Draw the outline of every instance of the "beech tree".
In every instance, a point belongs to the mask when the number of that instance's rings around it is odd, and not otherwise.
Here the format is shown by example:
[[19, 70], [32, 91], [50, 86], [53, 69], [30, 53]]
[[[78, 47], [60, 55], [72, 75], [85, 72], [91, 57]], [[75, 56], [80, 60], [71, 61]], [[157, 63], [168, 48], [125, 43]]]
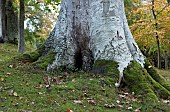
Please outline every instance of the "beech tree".
[[[44, 60], [49, 63], [46, 71], [52, 71], [56, 69], [61, 67], [71, 69], [77, 68], [92, 72], [97, 74], [101, 74], [106, 75], [115, 76], [115, 87], [121, 87], [121, 82], [127, 85], [131, 91], [133, 91], [137, 94], [143, 95], [146, 100], [158, 101], [158, 97], [167, 98], [170, 94], [170, 84], [165, 81], [150, 64], [145, 58], [138, 47], [129, 29], [124, 9], [124, 0], [62, 0], [61, 5], [60, 13], [54, 29], [53, 30], [43, 46], [37, 50], [39, 52], [29, 55], [24, 54], [27, 58], [33, 56], [31, 59], [34, 61], [38, 59], [36, 56], [43, 56], [37, 62], [37, 66], [41, 63], [45, 64]], [[48, 54], [51, 54], [51, 51], [55, 53], [54, 57], [49, 58]], [[47, 59], [54, 59], [51, 64]], [[116, 77], [119, 76], [119, 78]]]

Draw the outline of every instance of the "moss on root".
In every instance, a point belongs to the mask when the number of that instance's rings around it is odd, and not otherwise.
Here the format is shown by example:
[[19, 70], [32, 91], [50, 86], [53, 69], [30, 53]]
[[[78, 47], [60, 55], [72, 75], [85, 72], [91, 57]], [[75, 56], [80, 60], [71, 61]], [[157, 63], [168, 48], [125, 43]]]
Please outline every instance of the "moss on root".
[[113, 79], [112, 82], [113, 85], [119, 78], [119, 76], [118, 63], [112, 60], [96, 60], [94, 64], [91, 72], [93, 72], [95, 74], [100, 74], [100, 75], [112, 77], [111, 79]]
[[21, 58], [20, 57], [21, 61], [28, 62], [33, 62], [33, 63], [32, 65], [38, 68], [42, 69], [46, 69], [49, 63], [52, 63], [55, 59], [55, 55], [56, 53], [52, 51], [50, 51], [44, 56], [42, 56], [44, 49], [44, 45], [45, 44], [41, 45], [38, 49], [33, 52], [29, 53], [24, 53], [22, 57]]
[[92, 71], [92, 72], [96, 74], [99, 74], [111, 76], [118, 76], [119, 72], [118, 67], [118, 63], [112, 60], [98, 60], [96, 61], [95, 62], [93, 66]]
[[145, 60], [145, 68], [152, 78], [159, 83], [168, 90], [170, 91], [170, 83], [169, 83], [159, 74], [158, 73], [154, 67], [152, 66], [148, 60]]
[[39, 59], [35, 62], [34, 61], [33, 65], [41, 69], [46, 69], [49, 63], [50, 65], [55, 59], [55, 57], [56, 53], [52, 51], [49, 51], [46, 56], [44, 56]]
[[24, 53], [20, 59], [22, 60], [20, 61], [29, 62], [34, 62], [38, 60], [39, 58], [40, 56], [41, 58], [44, 48], [44, 44], [42, 45], [36, 50], [30, 53]]
[[22, 61], [27, 62], [33, 62], [37, 60], [38, 60], [38, 59], [41, 55], [36, 51], [29, 53], [24, 53], [22, 59]]
[[158, 82], [152, 78], [152, 77], [147, 70], [141, 67], [136, 61], [132, 61], [130, 65], [124, 70], [124, 74], [125, 82], [131, 91], [134, 91], [136, 94], [141, 95], [142, 95], [143, 100], [148, 101], [158, 101], [158, 98], [168, 98], [166, 97], [170, 96], [170, 92], [165, 88]]

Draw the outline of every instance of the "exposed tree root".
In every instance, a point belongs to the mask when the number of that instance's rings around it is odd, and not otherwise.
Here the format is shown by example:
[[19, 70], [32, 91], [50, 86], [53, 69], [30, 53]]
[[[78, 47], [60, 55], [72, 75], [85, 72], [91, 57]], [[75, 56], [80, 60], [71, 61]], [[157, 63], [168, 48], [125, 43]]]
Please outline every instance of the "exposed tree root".
[[[137, 62], [133, 61], [132, 61], [130, 65], [125, 69], [124, 74], [125, 82], [130, 90], [134, 92], [138, 95], [142, 95], [143, 100], [148, 101], [158, 101], [159, 98], [164, 98], [164, 99], [168, 98], [169, 95], [170, 97], [170, 93], [168, 89], [166, 88], [162, 84], [167, 83], [165, 84], [170, 85], [158, 74], [157, 74], [156, 70], [152, 67], [146, 65], [148, 64], [147, 62], [145, 67], [150, 68], [148, 69], [152, 68], [153, 71], [155, 71], [150, 74], [151, 72], [146, 69], [141, 67]], [[155, 80], [158, 77], [161, 77], [160, 81], [159, 79]], [[161, 83], [160, 82], [161, 79]]]

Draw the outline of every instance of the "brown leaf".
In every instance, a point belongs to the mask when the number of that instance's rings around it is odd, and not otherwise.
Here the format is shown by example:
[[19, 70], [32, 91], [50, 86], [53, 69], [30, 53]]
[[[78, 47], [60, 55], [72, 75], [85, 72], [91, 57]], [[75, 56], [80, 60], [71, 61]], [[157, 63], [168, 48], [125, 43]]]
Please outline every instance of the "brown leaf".
[[29, 84], [26, 80], [26, 84], [28, 87]]
[[67, 112], [74, 112], [69, 108], [68, 107]]
[[18, 97], [18, 100], [22, 100], [24, 98], [22, 97]]
[[93, 100], [88, 100], [88, 104], [89, 103], [92, 105], [96, 105], [96, 102]]

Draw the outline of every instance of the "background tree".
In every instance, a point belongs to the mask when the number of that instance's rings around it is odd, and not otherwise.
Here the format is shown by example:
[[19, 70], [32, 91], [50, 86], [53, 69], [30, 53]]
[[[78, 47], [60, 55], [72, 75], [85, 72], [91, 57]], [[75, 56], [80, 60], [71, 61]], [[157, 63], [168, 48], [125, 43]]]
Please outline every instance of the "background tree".
[[6, 33], [6, 29], [5, 26], [6, 28], [5, 22], [6, 24], [5, 20], [6, 16], [5, 11], [5, 6], [6, 0], [0, 0], [0, 30], [1, 28], [0, 33], [0, 42], [4, 42], [4, 40], [6, 35], [5, 31]]
[[6, 3], [6, 40], [7, 42], [17, 44], [18, 34], [18, 11], [16, 6], [14, 6], [14, 4], [15, 0], [7, 0]]
[[19, 33], [18, 46], [18, 52], [23, 53], [25, 52], [25, 45], [24, 32], [24, 25], [25, 11], [24, 4], [24, 0], [20, 0], [20, 9], [19, 22]]
[[4, 42], [3, 41], [2, 28], [2, 0], [0, 0], [0, 43]]
[[[163, 60], [164, 57], [165, 56], [160, 54], [164, 54], [165, 51], [169, 51], [169, 45], [168, 47], [169, 40], [167, 37], [168, 34], [169, 36], [169, 27], [166, 26], [169, 26], [169, 6], [166, 1], [167, 0], [155, 0], [154, 3], [149, 2], [145, 4], [141, 4], [136, 7], [137, 8], [131, 11], [133, 12], [129, 15], [128, 16], [129, 20], [133, 20], [133, 24], [131, 26], [131, 30], [134, 36], [140, 47], [153, 61], [153, 62], [157, 63], [157, 64], [155, 64], [158, 68], [158, 63], [159, 65], [160, 65], [162, 61], [157, 61], [159, 60]], [[156, 56], [153, 54], [157, 54], [156, 58], [152, 56]], [[155, 14], [156, 18], [156, 20], [154, 16], [152, 15]], [[163, 67], [164, 67], [163, 63], [162, 66]], [[159, 35], [159, 39], [158, 37]], [[159, 50], [159, 54], [158, 52]]]

